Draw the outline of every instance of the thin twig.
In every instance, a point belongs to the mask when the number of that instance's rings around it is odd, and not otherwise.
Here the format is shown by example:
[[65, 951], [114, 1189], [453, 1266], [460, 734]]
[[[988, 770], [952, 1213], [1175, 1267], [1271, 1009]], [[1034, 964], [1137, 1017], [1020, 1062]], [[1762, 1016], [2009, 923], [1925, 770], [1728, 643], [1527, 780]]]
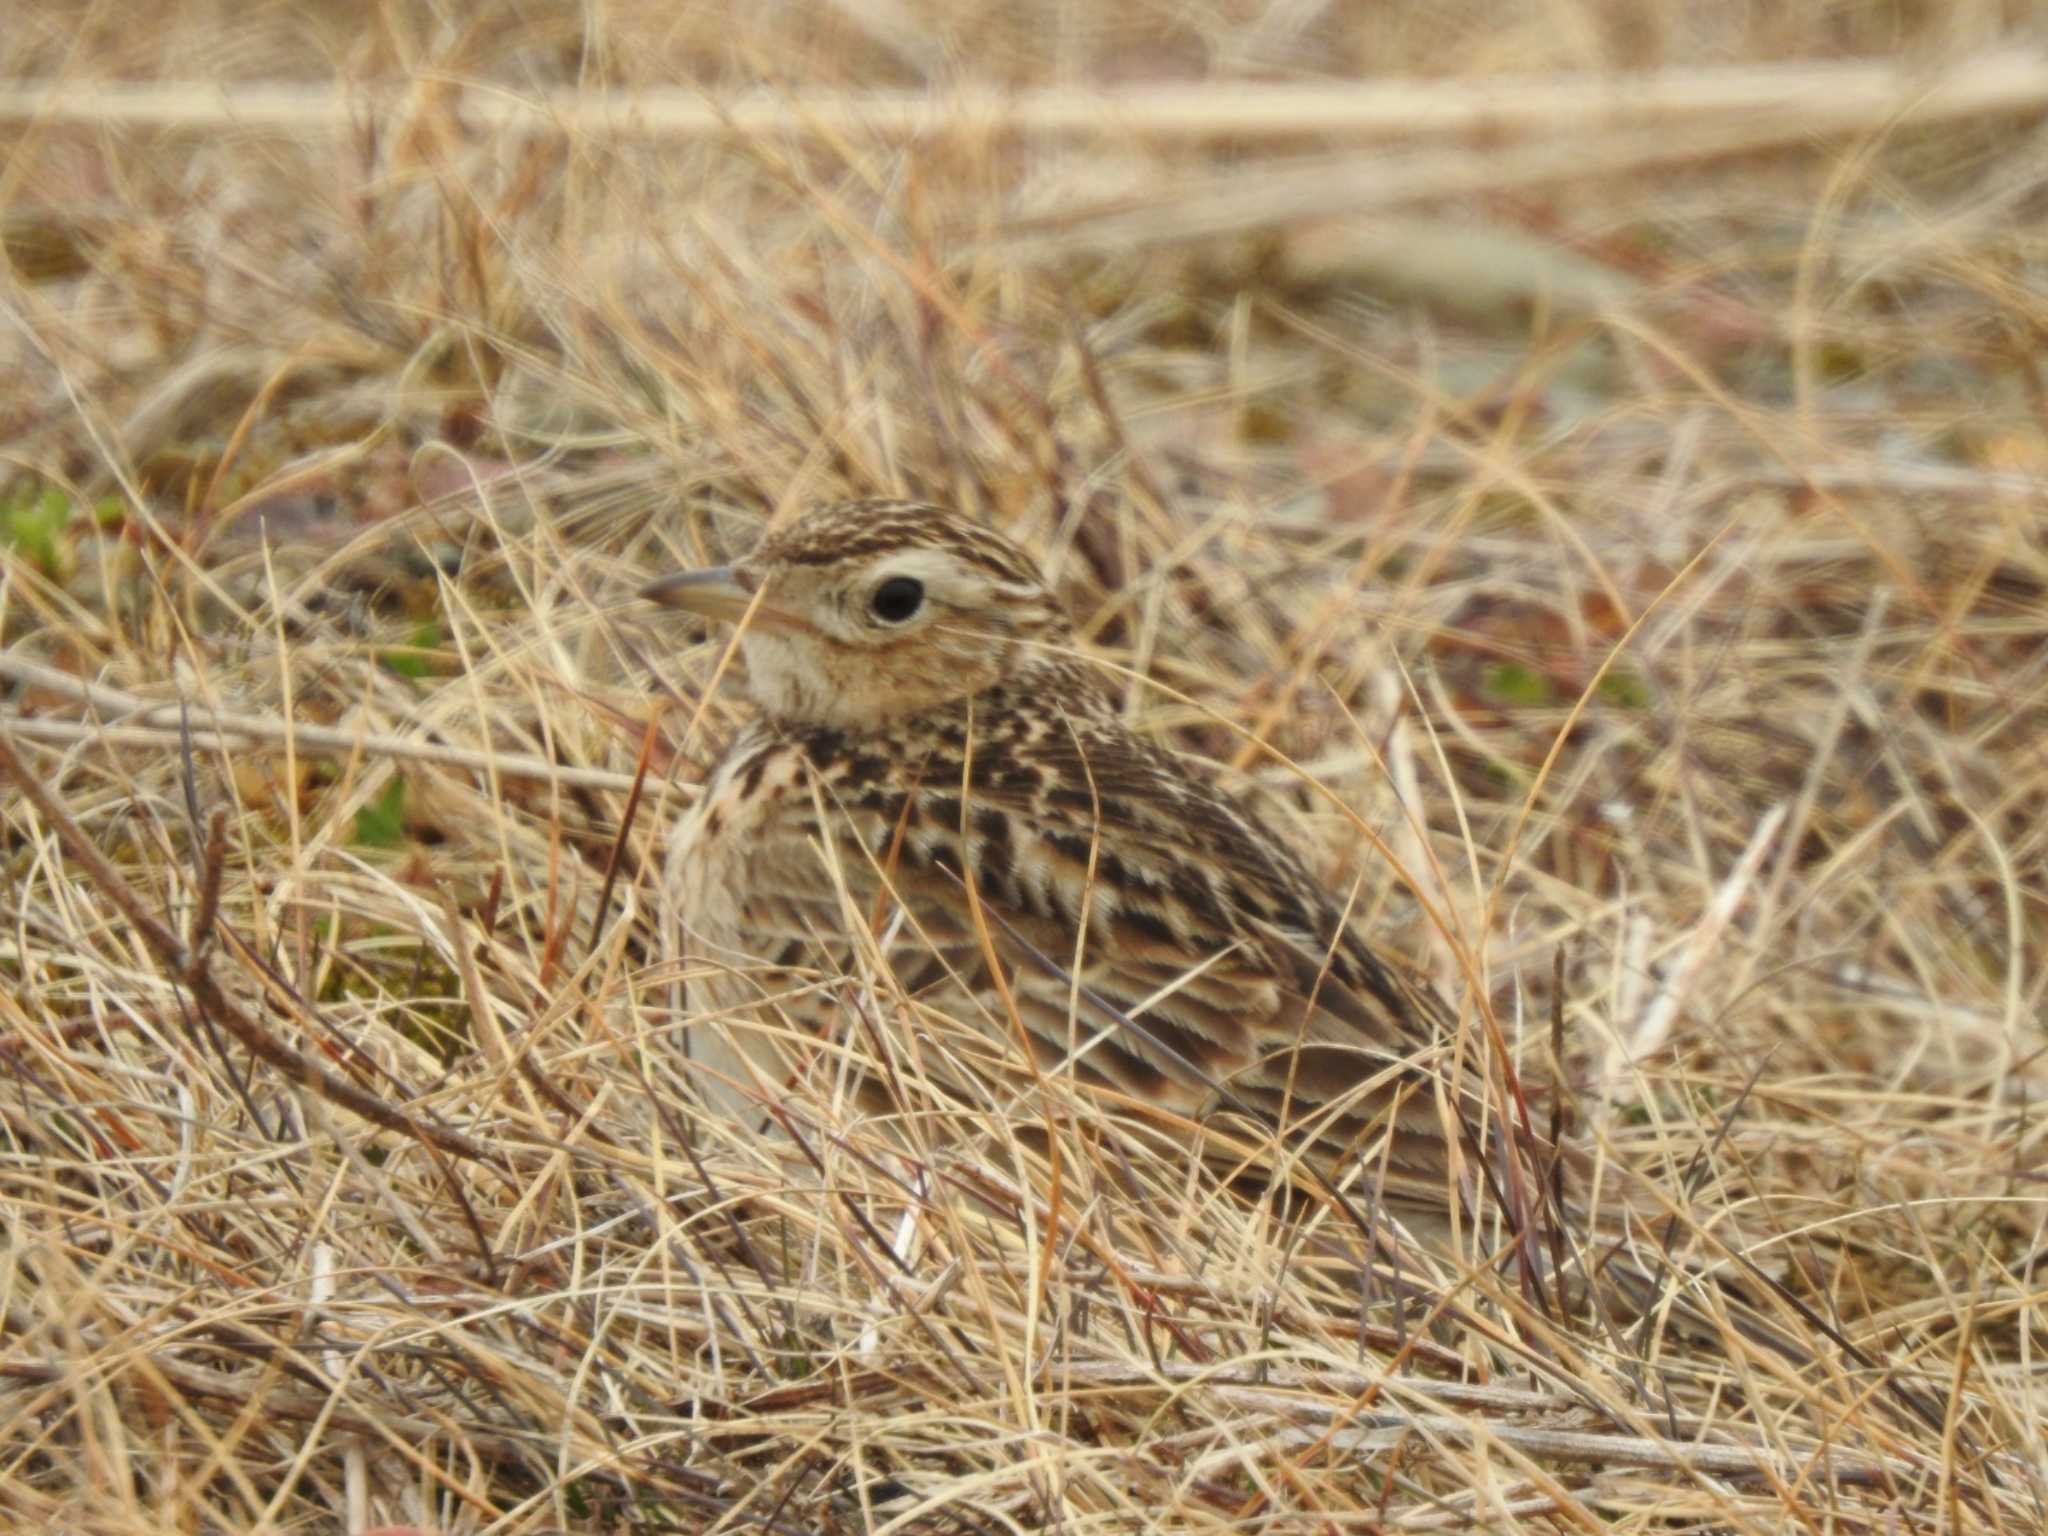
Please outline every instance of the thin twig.
[[218, 1021], [253, 1054], [331, 1102], [383, 1128], [427, 1144], [511, 1178], [501, 1167], [501, 1152], [463, 1134], [416, 1119], [272, 1037], [222, 989], [201, 954], [185, 944], [148, 909], [45, 784], [18, 755], [7, 731], [0, 729], [0, 774], [14, 779], [97, 889], [121, 912], [169, 976], [184, 985], [204, 1012]]
[[[191, 708], [190, 744], [229, 752], [245, 752], [258, 745], [290, 749], [305, 756], [342, 757], [358, 754], [581, 787], [630, 793], [637, 775], [560, 764], [534, 755], [457, 747], [411, 738], [318, 725], [286, 719]], [[156, 723], [178, 715], [186, 706], [178, 702], [153, 701], [83, 680], [27, 658], [0, 652], [0, 675], [22, 685], [64, 694], [115, 718], [107, 723], [0, 714], [0, 725], [23, 738], [66, 742], [88, 740], [111, 746], [175, 746], [188, 735], [180, 726]], [[671, 786], [671, 793], [688, 793], [679, 786]]]

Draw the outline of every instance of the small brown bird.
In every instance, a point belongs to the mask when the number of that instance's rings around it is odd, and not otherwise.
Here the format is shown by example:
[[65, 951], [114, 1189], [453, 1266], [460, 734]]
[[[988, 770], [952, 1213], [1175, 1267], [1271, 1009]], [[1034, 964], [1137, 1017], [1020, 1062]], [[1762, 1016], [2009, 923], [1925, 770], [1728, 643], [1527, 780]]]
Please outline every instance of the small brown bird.
[[646, 590], [658, 602], [740, 625], [739, 644], [759, 718], [738, 733], [680, 826], [668, 869], [689, 955], [711, 978], [692, 1001], [742, 1013], [776, 989], [772, 978], [830, 973], [846, 945], [842, 885], [868, 914], [900, 907], [914, 954], [893, 961], [898, 979], [955, 1015], [980, 1017], [1035, 1049], [1039, 1065], [1189, 1117], [1224, 1106], [1363, 1158], [1383, 1189], [1419, 1185], [1444, 1200], [1448, 1142], [1476, 1149], [1483, 1088], [1470, 1057], [1453, 1069], [1453, 1018], [1426, 981], [1373, 951], [1294, 851], [1244, 807], [1124, 725], [1034, 561], [1012, 542], [932, 505], [876, 500], [826, 507], [801, 517], [730, 566], [678, 574]]

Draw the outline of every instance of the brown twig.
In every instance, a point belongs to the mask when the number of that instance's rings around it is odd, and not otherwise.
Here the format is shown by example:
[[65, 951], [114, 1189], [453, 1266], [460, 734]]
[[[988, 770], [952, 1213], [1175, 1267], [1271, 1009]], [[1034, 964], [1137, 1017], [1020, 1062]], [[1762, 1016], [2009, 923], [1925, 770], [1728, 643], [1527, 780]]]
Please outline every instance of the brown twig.
[[331, 1071], [311, 1057], [276, 1040], [218, 984], [198, 943], [187, 945], [147, 907], [51, 791], [15, 751], [9, 732], [0, 731], [0, 772], [17, 783], [97, 889], [122, 913], [166, 973], [189, 991], [197, 1005], [258, 1057], [332, 1103], [384, 1128], [505, 1175], [498, 1151], [461, 1133], [420, 1121]]

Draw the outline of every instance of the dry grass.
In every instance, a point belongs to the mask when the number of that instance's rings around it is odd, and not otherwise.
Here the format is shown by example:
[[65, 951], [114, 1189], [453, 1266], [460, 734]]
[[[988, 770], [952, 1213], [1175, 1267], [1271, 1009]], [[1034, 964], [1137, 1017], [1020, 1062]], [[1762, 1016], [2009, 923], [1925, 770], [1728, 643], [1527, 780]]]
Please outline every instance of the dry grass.
[[[503, 9], [463, 27], [406, 8], [37, 7], [0, 35], [0, 76], [63, 84], [64, 111], [0, 126], [0, 533], [0, 977], [0, 1507], [8, 1526], [69, 1532], [446, 1531], [2036, 1531], [2048, 1492], [2042, 1097], [2048, 942], [2048, 470], [2043, 132], [2026, 58], [1963, 108], [1915, 72], [2001, 43], [1989, 15], [1956, 6], [1916, 34], [1888, 10], [1244, 5], [1135, 13], [961, 5], [935, 31], [909, 5], [849, 0], [712, 18], [667, 5]], [[1357, 897], [1362, 922], [1481, 1003], [1530, 1076], [1549, 1075], [1554, 1011], [1577, 1134], [1673, 1221], [1634, 1230], [1647, 1291], [1541, 1285], [1494, 1225], [1390, 1272], [1327, 1193], [1221, 1182], [1177, 1126], [1050, 1081], [1018, 1092], [980, 1030], [920, 1014], [873, 954], [808, 1071], [735, 1117], [691, 1073], [676, 993], [657, 927], [663, 835], [738, 707], [706, 689], [718, 652], [632, 602], [648, 574], [741, 544], [776, 511], [826, 496], [909, 492], [969, 506], [1043, 551], [1146, 730], [1214, 763]], [[1000, 131], [971, 111], [911, 138], [846, 101], [1103, 83], [1260, 84], [1260, 126], [1207, 135], [1191, 90], [1170, 133]], [[687, 83], [772, 93], [721, 134], [487, 115], [483, 99]], [[1673, 94], [1653, 127], [1567, 110], [1578, 74], [1709, 63], [1738, 90]], [[1410, 79], [1418, 126], [1284, 119], [1290, 78]], [[213, 80], [302, 85], [321, 111], [225, 127]], [[1470, 110], [1505, 68], [1533, 78], [1509, 143], [1471, 133]], [[168, 114], [94, 116], [92, 80], [170, 81]], [[864, 1118], [845, 1079], [881, 1057], [902, 1112]], [[1861, 83], [1770, 101], [1788, 60]], [[1536, 1246], [1596, 1242], [1541, 1217]]]

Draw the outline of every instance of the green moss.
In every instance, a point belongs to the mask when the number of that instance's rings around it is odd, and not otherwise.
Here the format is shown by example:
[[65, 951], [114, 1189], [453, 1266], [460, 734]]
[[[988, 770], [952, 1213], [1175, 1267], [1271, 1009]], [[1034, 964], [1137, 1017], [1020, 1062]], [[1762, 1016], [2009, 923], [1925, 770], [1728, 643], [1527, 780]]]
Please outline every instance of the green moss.
[[395, 848], [403, 844], [407, 784], [403, 775], [395, 774], [381, 792], [357, 810], [352, 841], [356, 846], [375, 848]]
[[446, 640], [438, 622], [430, 619], [415, 628], [405, 646], [383, 647], [378, 652], [378, 661], [385, 669], [408, 679], [419, 680], [444, 670], [441, 652]]
[[1485, 670], [1482, 686], [1485, 695], [1491, 702], [1513, 707], [1544, 707], [1554, 703], [1554, 690], [1549, 678], [1540, 672], [1516, 662], [1500, 662], [1489, 665]]
[[8, 545], [46, 577], [61, 578], [67, 564], [68, 551], [65, 536], [75, 514], [71, 498], [58, 487], [46, 484], [21, 488], [0, 501], [0, 542]]
[[1601, 678], [1596, 690], [1597, 696], [1603, 701], [1620, 708], [1639, 709], [1647, 707], [1653, 697], [1649, 684], [1641, 675], [1624, 669], [1613, 669]]

